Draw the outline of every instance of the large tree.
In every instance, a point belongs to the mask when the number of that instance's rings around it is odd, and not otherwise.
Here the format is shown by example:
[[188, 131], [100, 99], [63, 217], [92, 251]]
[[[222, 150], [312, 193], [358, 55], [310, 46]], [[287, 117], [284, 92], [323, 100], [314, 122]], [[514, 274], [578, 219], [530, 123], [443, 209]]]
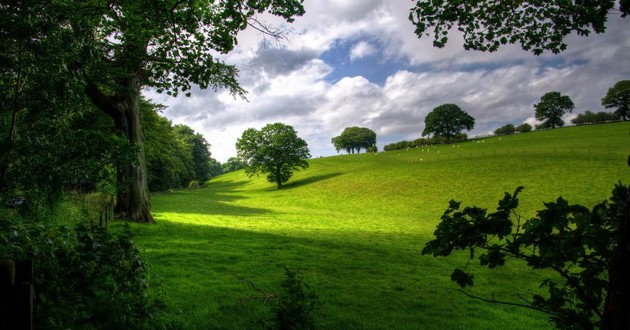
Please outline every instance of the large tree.
[[[416, 27], [415, 33], [420, 38], [433, 34], [433, 46], [442, 48], [448, 41], [448, 34], [455, 26], [463, 35], [465, 49], [485, 51], [495, 51], [505, 44], [520, 44], [522, 48], [538, 55], [546, 51], [557, 53], [566, 49], [565, 37], [572, 33], [587, 37], [591, 32], [600, 33], [605, 32], [609, 13], [614, 7], [616, 1], [608, 0], [565, 1], [561, 0], [533, 1], [497, 1], [491, 0], [469, 1], [438, 1], [418, 0], [410, 12], [409, 18]], [[630, 1], [622, 0], [619, 3], [619, 10], [622, 18], [630, 13]]]
[[542, 127], [551, 128], [560, 127], [564, 125], [564, 121], [562, 120], [562, 116], [571, 112], [575, 107], [573, 102], [569, 96], [563, 95], [559, 92], [554, 91], [546, 93], [542, 96], [540, 102], [534, 105], [536, 119], [543, 121]]
[[425, 127], [422, 133], [422, 137], [432, 133], [445, 138], [447, 143], [450, 143], [451, 139], [461, 132], [463, 129], [469, 130], [473, 129], [475, 121], [473, 117], [468, 114], [455, 104], [443, 104], [433, 109], [425, 118]]
[[131, 142], [138, 145], [138, 163], [117, 169], [119, 182], [129, 182], [128, 188], [121, 191], [118, 196], [116, 208], [118, 215], [141, 222], [154, 222], [151, 214], [139, 112], [140, 90], [147, 85], [172, 96], [184, 91], [188, 96], [193, 85], [203, 88], [226, 89], [236, 96], [245, 94], [236, 80], [237, 72], [236, 67], [222, 63], [215, 54], [230, 52], [236, 43], [236, 36], [257, 13], [268, 12], [281, 16], [290, 21], [294, 16], [303, 14], [303, 8], [299, 0], [265, 1], [227, 0], [215, 2], [199, 0], [183, 1], [168, 0], [108, 1], [80, 1], [56, 2], [50, 5], [52, 17], [59, 25], [72, 32], [72, 42], [67, 50], [76, 56], [75, 61], [67, 63], [67, 67], [77, 73], [85, 84], [87, 93], [95, 105], [112, 118], [115, 125]]
[[620, 119], [621, 117], [624, 121], [630, 118], [630, 80], [623, 80], [618, 82], [612, 87], [608, 91], [606, 95], [602, 100], [602, 104], [605, 108], [609, 108], [618, 109], [614, 112]]
[[267, 125], [260, 130], [252, 128], [245, 130], [242, 135], [237, 141], [236, 146], [238, 156], [245, 164], [245, 172], [251, 176], [260, 173], [267, 173], [267, 181], [276, 183], [278, 188], [281, 188], [283, 183], [287, 182], [295, 170], [308, 167], [308, 161], [310, 154], [306, 141], [298, 137], [296, 132], [291, 126], [281, 123], [276, 123]]
[[368, 128], [354, 126], [354, 127], [346, 127], [340, 135], [331, 139], [331, 141], [337, 151], [342, 150], [346, 150], [347, 153], [354, 153], [356, 149], [359, 154], [361, 149], [366, 149], [376, 146], [376, 133]]

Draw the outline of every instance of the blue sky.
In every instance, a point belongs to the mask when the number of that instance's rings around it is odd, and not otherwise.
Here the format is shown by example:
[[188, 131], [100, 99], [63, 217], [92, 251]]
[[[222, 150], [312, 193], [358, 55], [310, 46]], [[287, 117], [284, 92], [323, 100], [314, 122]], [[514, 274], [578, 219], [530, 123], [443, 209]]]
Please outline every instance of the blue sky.
[[355, 1], [337, 0], [305, 1], [306, 14], [289, 25], [274, 17], [259, 17], [269, 23], [290, 28], [292, 32], [286, 41], [278, 45], [263, 42], [263, 35], [250, 28], [239, 35], [239, 45], [222, 59], [240, 69], [239, 82], [248, 91], [247, 100], [235, 98], [224, 91], [194, 89], [192, 97], [173, 98], [147, 91], [146, 96], [169, 107], [164, 114], [175, 123], [183, 123], [202, 133], [211, 146], [212, 156], [222, 162], [236, 155], [235, 142], [246, 128], [260, 128], [270, 123], [281, 122], [292, 125], [307, 142], [314, 157], [337, 154], [329, 141], [346, 127], [355, 126], [368, 127], [377, 133], [378, 147], [398, 140], [419, 138], [424, 127], [424, 117], [434, 108], [445, 103], [455, 103], [476, 119], [476, 126], [468, 135], [484, 135], [507, 123], [520, 124], [524, 122], [535, 124], [533, 105], [548, 91], [558, 91], [571, 97], [577, 108], [564, 120], [568, 123], [573, 116], [586, 110], [602, 112], [601, 99], [609, 88], [620, 80], [630, 79], [630, 20], [611, 13], [607, 33], [588, 37], [568, 36], [568, 50], [558, 55], [548, 54], [539, 56], [523, 51], [516, 45], [505, 47], [493, 54], [463, 50], [460, 34], [453, 32], [448, 45], [442, 49], [433, 48], [430, 38], [420, 40], [413, 34], [414, 26], [406, 19], [414, 1], [370, 0]]

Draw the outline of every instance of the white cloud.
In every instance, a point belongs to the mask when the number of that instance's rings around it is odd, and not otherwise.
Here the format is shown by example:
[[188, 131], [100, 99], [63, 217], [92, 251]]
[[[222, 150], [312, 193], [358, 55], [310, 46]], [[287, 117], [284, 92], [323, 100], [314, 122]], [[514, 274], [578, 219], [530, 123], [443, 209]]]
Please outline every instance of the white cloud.
[[[328, 0], [319, 2], [305, 2], [306, 14], [291, 25], [295, 32], [285, 46], [280, 48], [265, 48], [260, 45], [261, 36], [249, 29], [240, 35], [239, 46], [222, 59], [241, 70], [239, 81], [248, 92], [246, 100], [236, 99], [224, 92], [193, 90], [193, 97], [170, 98], [147, 91], [147, 96], [170, 107], [164, 114], [176, 123], [184, 123], [203, 134], [210, 143], [213, 157], [222, 162], [235, 155], [235, 141], [249, 127], [260, 128], [269, 123], [282, 122], [294, 126], [300, 136], [307, 140], [313, 156], [336, 154], [330, 140], [348, 126], [366, 126], [377, 132], [380, 148], [384, 142], [420, 137], [426, 114], [442, 103], [455, 103], [476, 118], [476, 129], [468, 134], [486, 134], [507, 123], [533, 123], [533, 106], [545, 92], [557, 91], [570, 96], [576, 105], [575, 114], [586, 110], [603, 111], [599, 100], [615, 82], [630, 77], [630, 29], [625, 28], [628, 22], [611, 16], [607, 33], [586, 38], [574, 36], [568, 38], [569, 49], [558, 56], [551, 54], [537, 57], [513, 45], [494, 53], [469, 52], [462, 49], [460, 37], [455, 33], [445, 49], [433, 49], [430, 39], [418, 40], [407, 17], [411, 3], [374, 0], [349, 3], [342, 0]], [[344, 77], [333, 83], [326, 78], [334, 69], [319, 58], [321, 54], [344, 43], [355, 45], [346, 56], [352, 60], [361, 59], [385, 62], [395, 60], [407, 63], [406, 70], [396, 70], [379, 86], [360, 76]], [[279, 19], [269, 18], [270, 22], [281, 23]]]
[[361, 41], [356, 44], [353, 47], [350, 52], [349, 56], [351, 61], [352, 61], [373, 55], [377, 52], [377, 49], [369, 43], [365, 41]]

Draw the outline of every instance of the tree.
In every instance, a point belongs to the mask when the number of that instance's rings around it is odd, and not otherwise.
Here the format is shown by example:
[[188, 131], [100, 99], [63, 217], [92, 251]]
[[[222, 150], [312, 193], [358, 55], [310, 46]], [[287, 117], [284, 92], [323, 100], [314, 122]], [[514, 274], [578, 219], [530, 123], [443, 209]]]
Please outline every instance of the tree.
[[513, 124], [508, 124], [496, 129], [494, 132], [495, 135], [507, 135], [514, 134], [516, 130], [516, 129]]
[[253, 128], [247, 129], [237, 141], [236, 146], [238, 157], [246, 164], [245, 171], [249, 176], [259, 173], [268, 173], [267, 178], [268, 182], [276, 182], [279, 189], [292, 175], [293, 171], [303, 168], [307, 168], [310, 155], [306, 141], [298, 137], [296, 132], [291, 126], [279, 123], [265, 125], [260, 131]]
[[597, 123], [609, 122], [618, 120], [618, 116], [613, 113], [602, 112], [594, 113], [590, 111], [586, 111], [586, 112], [582, 114], [578, 114], [576, 118], [572, 119], [571, 122], [576, 125], [592, 124]]
[[565, 95], [561, 95], [561, 93], [555, 91], [553, 92], [548, 92], [542, 96], [540, 102], [534, 105], [535, 111], [535, 116], [537, 120], [544, 120], [544, 121], [541, 127], [548, 128], [554, 128], [563, 126], [564, 122], [561, 117], [567, 113], [571, 113], [575, 106], [570, 97]]
[[452, 138], [459, 134], [463, 129], [470, 130], [474, 128], [474, 118], [464, 111], [458, 106], [454, 104], [443, 104], [433, 109], [425, 118], [425, 127], [422, 133], [422, 137], [433, 133], [438, 136], [442, 136], [446, 139], [446, 143], [450, 143]]
[[[433, 34], [433, 46], [443, 48], [448, 41], [448, 32], [455, 26], [463, 33], [465, 49], [484, 51], [497, 51], [502, 45], [519, 43], [523, 49], [539, 55], [546, 51], [557, 53], [565, 50], [567, 46], [564, 42], [565, 37], [574, 32], [582, 36], [587, 36], [592, 32], [605, 33], [608, 12], [614, 7], [615, 1], [611, 0], [601, 1], [566, 1], [560, 0], [538, 1], [493, 1], [489, 0], [473, 1], [434, 1], [418, 0], [410, 12], [409, 18], [416, 28], [415, 33], [420, 38]], [[619, 8], [622, 18], [630, 13], [630, 5], [627, 0], [621, 0]]]
[[226, 173], [239, 170], [244, 168], [245, 166], [244, 162], [242, 161], [237, 157], [231, 157], [223, 164], [222, 169], [223, 173]]
[[129, 182], [128, 188], [119, 192], [116, 207], [117, 215], [133, 220], [143, 222], [154, 222], [151, 214], [139, 111], [140, 90], [146, 86], [154, 87], [158, 91], [173, 95], [184, 92], [189, 96], [192, 85], [197, 85], [203, 88], [226, 89], [236, 96], [245, 94], [236, 80], [237, 72], [236, 68], [217, 59], [213, 54], [229, 52], [235, 46], [237, 33], [245, 28], [254, 15], [265, 12], [280, 16], [289, 21], [295, 16], [303, 14], [303, 8], [299, 0], [275, 1], [259, 1], [229, 0], [213, 3], [199, 0], [185, 1], [94, 1], [56, 2], [45, 7], [51, 24], [70, 35], [65, 52], [73, 56], [63, 64], [78, 79], [84, 83], [86, 93], [94, 104], [112, 119], [117, 129], [125, 135], [129, 141], [138, 146], [138, 161], [132, 165], [120, 167], [118, 171], [118, 182]]
[[210, 145], [201, 134], [197, 133], [191, 128], [185, 125], [180, 124], [174, 126], [173, 129], [178, 136], [186, 145], [190, 153], [192, 162], [191, 164], [194, 174], [194, 180], [204, 182], [210, 179], [210, 166], [211, 154], [209, 150]]
[[[473, 261], [477, 250], [484, 251], [478, 258], [481, 266], [492, 268], [505, 265], [508, 261], [517, 260], [525, 262], [530, 268], [555, 273], [542, 281], [540, 286], [548, 289], [547, 297], [535, 294], [529, 302], [520, 296], [518, 302], [500, 301], [486, 297], [474, 296], [462, 290], [467, 296], [489, 302], [524, 307], [547, 313], [558, 328], [590, 329], [597, 327], [604, 329], [626, 329], [630, 328], [630, 271], [628, 248], [630, 244], [630, 187], [617, 184], [610, 199], [599, 204], [591, 210], [579, 205], [572, 205], [560, 197], [555, 202], [545, 203], [545, 209], [538, 211], [536, 217], [525, 220], [516, 211], [518, 204], [517, 196], [524, 187], [518, 187], [513, 194], [506, 193], [495, 212], [489, 213], [485, 210], [474, 206], [460, 209], [461, 203], [451, 200], [434, 233], [435, 239], [426, 243], [422, 253], [436, 256], [448, 256], [455, 250], [465, 250]], [[450, 277], [462, 287], [473, 286], [473, 275], [457, 267]]]
[[625, 121], [630, 117], [630, 80], [623, 80], [618, 82], [612, 87], [608, 91], [606, 95], [602, 100], [602, 104], [606, 109], [610, 108], [617, 109], [614, 113]]
[[376, 133], [367, 128], [359, 127], [353, 126], [355, 127], [349, 127], [344, 129], [340, 136], [334, 137], [331, 140], [337, 151], [341, 150], [345, 150], [349, 153], [354, 153], [355, 149], [359, 154], [361, 149], [367, 149], [371, 147], [376, 147]]
[[531, 131], [532, 130], [532, 126], [531, 125], [527, 123], [524, 123], [516, 127], [516, 131], [520, 133], [526, 133]]

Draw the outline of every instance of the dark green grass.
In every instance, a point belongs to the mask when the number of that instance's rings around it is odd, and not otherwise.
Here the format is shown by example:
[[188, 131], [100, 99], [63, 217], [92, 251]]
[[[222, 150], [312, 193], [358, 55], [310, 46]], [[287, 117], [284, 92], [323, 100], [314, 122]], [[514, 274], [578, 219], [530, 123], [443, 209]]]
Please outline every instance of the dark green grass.
[[[250, 179], [241, 172], [226, 174], [210, 181], [207, 188], [155, 195], [152, 200], [157, 226], [133, 225], [137, 243], [148, 260], [154, 280], [162, 282], [170, 317], [185, 329], [249, 329], [262, 327], [262, 321], [270, 317], [269, 306], [274, 299], [264, 302], [263, 294], [251, 286], [251, 282], [266, 293], [277, 293], [284, 276], [284, 266], [298, 269], [323, 303], [315, 316], [321, 329], [515, 329], [551, 328], [545, 315], [524, 309], [483, 303], [464, 296], [449, 278], [452, 268], [466, 264], [466, 254], [448, 258], [435, 258], [419, 254], [451, 199], [494, 209], [505, 191], [512, 192], [520, 184], [526, 187], [521, 195], [521, 212], [529, 217], [547, 201], [555, 200], [560, 194], [571, 202], [591, 206], [607, 198], [616, 181], [628, 181], [629, 122], [594, 126], [574, 127], [495, 138], [452, 145], [374, 154], [348, 155], [311, 160], [309, 170], [297, 172], [284, 189], [278, 190], [261, 176]], [[536, 291], [540, 274], [510, 260], [507, 267], [496, 270], [479, 269], [474, 265], [476, 284], [471, 292], [486, 297], [522, 302], [516, 293], [528, 298]]]

